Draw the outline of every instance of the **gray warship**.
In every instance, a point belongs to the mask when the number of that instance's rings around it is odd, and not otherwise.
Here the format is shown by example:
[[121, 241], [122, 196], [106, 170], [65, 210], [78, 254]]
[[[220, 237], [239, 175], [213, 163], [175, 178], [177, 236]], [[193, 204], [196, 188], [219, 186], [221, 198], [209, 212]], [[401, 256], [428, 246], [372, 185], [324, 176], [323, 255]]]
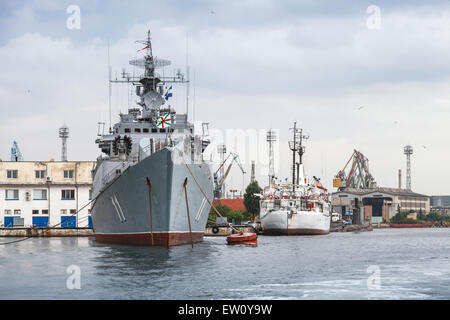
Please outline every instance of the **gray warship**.
[[161, 76], [154, 70], [170, 65], [170, 61], [153, 57], [150, 30], [146, 39], [138, 42], [144, 45], [145, 54], [143, 58], [130, 60], [130, 64], [144, 70], [143, 75], [131, 76], [123, 72], [120, 80], [110, 80], [110, 85], [115, 82], [133, 84], [138, 99], [135, 107], [129, 108], [127, 114], [120, 114], [120, 121], [110, 128], [107, 134], [101, 133], [99, 128], [97, 143], [102, 152], [93, 175], [93, 200], [91, 210], [95, 240], [100, 242], [143, 245], [169, 246], [187, 244], [202, 241], [213, 198], [213, 183], [211, 163], [203, 159], [203, 153], [210, 143], [207, 124], [202, 124], [202, 134], [195, 134], [193, 124], [188, 122], [187, 114], [177, 113], [169, 103], [173, 84], [188, 84], [188, 80], [179, 70], [173, 77]]

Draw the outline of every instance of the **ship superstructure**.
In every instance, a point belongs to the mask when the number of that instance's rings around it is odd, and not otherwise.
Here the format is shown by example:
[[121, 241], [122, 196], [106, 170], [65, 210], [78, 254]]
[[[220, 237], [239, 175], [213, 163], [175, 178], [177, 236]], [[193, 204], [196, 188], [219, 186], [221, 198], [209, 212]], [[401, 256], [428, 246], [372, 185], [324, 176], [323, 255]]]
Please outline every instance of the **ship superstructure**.
[[109, 129], [109, 133], [100, 135], [96, 142], [103, 153], [98, 159], [98, 164], [94, 173], [92, 214], [94, 231], [96, 240], [108, 242], [162, 245], [174, 245], [188, 243], [202, 240], [205, 227], [213, 197], [213, 182], [210, 164], [203, 159], [203, 153], [210, 143], [205, 126], [202, 134], [194, 134], [194, 125], [188, 122], [187, 114], [177, 113], [170, 103], [174, 85], [189, 82], [179, 70], [173, 77], [165, 77], [158, 74], [155, 69], [170, 65], [170, 61], [153, 57], [151, 37], [149, 30], [146, 40], [141, 41], [145, 54], [143, 58], [131, 60], [129, 64], [144, 69], [143, 75], [131, 76], [123, 72], [121, 80], [110, 80], [110, 83], [126, 83], [134, 85], [138, 100], [135, 107], [129, 108], [126, 114], [120, 114], [120, 121]]
[[[325, 234], [329, 233], [331, 220], [330, 215], [331, 206], [329, 200], [327, 190], [321, 184], [319, 179], [315, 177], [309, 178], [305, 176], [302, 157], [305, 152], [305, 148], [302, 144], [302, 140], [310, 137], [304, 136], [302, 130], [298, 130], [294, 122], [294, 140], [289, 142], [290, 148], [293, 152], [292, 175], [292, 182], [276, 182], [272, 167], [269, 171], [269, 185], [265, 187], [260, 202], [260, 221], [265, 235], [308, 235]], [[273, 133], [269, 130], [268, 137], [269, 143], [275, 139]], [[300, 162], [296, 163], [296, 156], [298, 152]], [[269, 157], [273, 158], [272, 153]]]

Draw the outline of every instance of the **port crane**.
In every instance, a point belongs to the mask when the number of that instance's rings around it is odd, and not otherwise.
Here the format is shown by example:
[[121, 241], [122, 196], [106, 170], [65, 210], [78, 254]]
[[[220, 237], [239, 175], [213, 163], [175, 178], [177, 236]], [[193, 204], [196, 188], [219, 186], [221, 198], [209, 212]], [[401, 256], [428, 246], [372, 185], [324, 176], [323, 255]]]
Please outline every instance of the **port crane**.
[[[339, 191], [343, 190], [347, 188], [367, 189], [376, 188], [376, 183], [374, 178], [369, 171], [369, 161], [360, 151], [354, 150], [353, 154], [347, 162], [343, 169], [338, 172], [333, 181], [333, 187], [337, 187]], [[345, 172], [350, 162], [353, 162], [348, 173]]]
[[[236, 162], [243, 174], [245, 174], [246, 173], [239, 159], [238, 155], [232, 152], [230, 152], [230, 153], [215, 172], [214, 173], [214, 179], [215, 187], [214, 194], [215, 198], [220, 198], [223, 196], [222, 191], [222, 187], [229, 173], [234, 162]], [[230, 157], [232, 157], [231, 161], [228, 166], [223, 176], [219, 177], [218, 175], [219, 171], [225, 164]]]
[[14, 141], [12, 146], [11, 149], [11, 160], [12, 162], [23, 161], [23, 157], [16, 141]]

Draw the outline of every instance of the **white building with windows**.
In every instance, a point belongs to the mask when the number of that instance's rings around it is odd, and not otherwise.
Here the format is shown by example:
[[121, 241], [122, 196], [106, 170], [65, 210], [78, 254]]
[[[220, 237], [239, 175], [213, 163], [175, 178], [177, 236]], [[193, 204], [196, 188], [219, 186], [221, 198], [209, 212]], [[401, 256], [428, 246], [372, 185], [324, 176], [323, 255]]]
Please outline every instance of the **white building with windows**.
[[90, 204], [86, 205], [91, 201], [92, 173], [96, 165], [96, 161], [79, 161], [75, 162], [43, 161], [4, 162], [0, 161], [0, 227], [61, 227], [65, 228], [76, 227], [92, 227], [92, 221], [90, 215]]

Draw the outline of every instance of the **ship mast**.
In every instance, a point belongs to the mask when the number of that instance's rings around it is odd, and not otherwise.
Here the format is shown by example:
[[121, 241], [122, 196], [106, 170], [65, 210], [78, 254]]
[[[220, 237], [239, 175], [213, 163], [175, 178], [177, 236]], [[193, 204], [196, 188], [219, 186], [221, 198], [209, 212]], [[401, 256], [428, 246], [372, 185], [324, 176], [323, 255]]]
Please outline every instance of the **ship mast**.
[[298, 151], [298, 147], [297, 134], [296, 122], [294, 122], [294, 127], [289, 129], [292, 130], [293, 130], [293, 141], [289, 141], [289, 147], [290, 149], [293, 153], [292, 172], [292, 192], [295, 193], [296, 173], [296, 152]]

